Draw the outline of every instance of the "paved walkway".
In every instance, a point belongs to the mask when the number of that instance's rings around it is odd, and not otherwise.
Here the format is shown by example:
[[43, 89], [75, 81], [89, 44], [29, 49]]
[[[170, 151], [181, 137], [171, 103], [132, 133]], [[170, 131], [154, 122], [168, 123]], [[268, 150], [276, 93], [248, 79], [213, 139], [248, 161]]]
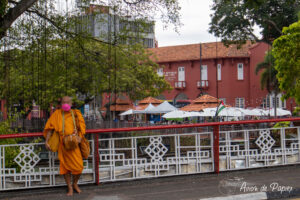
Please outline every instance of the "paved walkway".
[[14, 191], [4, 192], [0, 192], [0, 199], [19, 200], [67, 200], [71, 199], [78, 200], [131, 200], [135, 199], [140, 200], [189, 200], [218, 197], [247, 194], [252, 192], [253, 195], [262, 193], [266, 194], [267, 199], [296, 199], [300, 197], [300, 165], [296, 166], [290, 166], [248, 170], [227, 172], [218, 174], [205, 174], [181, 176], [164, 178], [148, 179], [133, 181], [103, 184], [98, 186], [94, 185], [89, 185], [81, 186], [83, 194], [75, 194], [71, 197], [66, 197], [66, 188], [62, 187]]

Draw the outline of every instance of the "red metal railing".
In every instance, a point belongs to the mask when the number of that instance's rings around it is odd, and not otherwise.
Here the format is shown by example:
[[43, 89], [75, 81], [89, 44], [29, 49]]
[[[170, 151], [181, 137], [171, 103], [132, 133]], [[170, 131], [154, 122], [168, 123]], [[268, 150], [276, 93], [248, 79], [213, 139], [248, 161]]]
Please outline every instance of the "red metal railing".
[[[273, 122], [294, 121], [300, 121], [300, 117], [296, 117], [298, 118], [287, 118], [275, 119], [253, 120], [236, 121], [224, 122], [220, 122], [198, 123], [189, 124], [171, 125], [152, 126], [148, 127], [140, 127], [120, 128], [98, 129], [90, 129], [85, 132], [88, 134], [106, 133], [113, 132], [127, 132], [134, 131], [155, 130], [169, 129], [184, 128], [201, 127], [214, 126], [231, 125], [244, 124], [248, 124], [269, 123]], [[43, 136], [43, 132], [39, 132], [35, 133], [22, 133], [12, 134], [0, 135], [0, 139], [16, 138], [29, 137], [36, 137]]]
[[[288, 118], [276, 119], [254, 120], [237, 121], [223, 122], [197, 123], [193, 124], [168, 125], [160, 126], [143, 127], [125, 128], [98, 129], [91, 129], [86, 131], [87, 134], [95, 134], [95, 144], [94, 142], [95, 147], [94, 152], [96, 180], [96, 184], [99, 184], [99, 156], [98, 152], [99, 148], [98, 139], [100, 133], [106, 133], [129, 132], [135, 131], [154, 130], [172, 129], [183, 128], [202, 127], [206, 127], [210, 126], [213, 127], [213, 134], [214, 142], [213, 140], [214, 160], [215, 172], [219, 174], [219, 132], [220, 126], [226, 125], [249, 124], [267, 123], [287, 121], [300, 121], [300, 117], [295, 118]], [[16, 138], [29, 137], [38, 137], [43, 136], [43, 133], [40, 132], [36, 133], [24, 133], [14, 134], [0, 135], [0, 139]]]

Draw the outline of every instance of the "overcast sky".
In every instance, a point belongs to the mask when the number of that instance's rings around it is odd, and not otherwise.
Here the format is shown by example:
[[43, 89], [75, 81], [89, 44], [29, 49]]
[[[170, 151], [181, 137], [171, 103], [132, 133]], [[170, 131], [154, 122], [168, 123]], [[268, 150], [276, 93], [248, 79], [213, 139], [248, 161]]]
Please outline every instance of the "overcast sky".
[[159, 47], [166, 46], [186, 44], [190, 44], [206, 42], [213, 42], [217, 40], [211, 33], [210, 35], [208, 31], [210, 19], [210, 13], [212, 13], [210, 9], [212, 2], [211, 0], [179, 0], [181, 8], [181, 21], [183, 26], [179, 28], [179, 34], [174, 31], [174, 27], [170, 26], [164, 30], [160, 21], [156, 21], [155, 32]]

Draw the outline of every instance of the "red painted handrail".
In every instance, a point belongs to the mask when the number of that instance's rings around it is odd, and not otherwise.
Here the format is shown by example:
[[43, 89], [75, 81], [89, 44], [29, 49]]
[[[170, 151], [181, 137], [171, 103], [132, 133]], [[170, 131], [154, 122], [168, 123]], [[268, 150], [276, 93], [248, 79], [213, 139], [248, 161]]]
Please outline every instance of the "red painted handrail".
[[[291, 121], [300, 121], [300, 117], [296, 117], [298, 118], [289, 118], [273, 119], [255, 120], [251, 120], [223, 122], [219, 122], [199, 123], [191, 124], [169, 125], [153, 126], [145, 127], [138, 127], [122, 128], [118, 128], [96, 129], [90, 129], [86, 131], [86, 133], [91, 134], [99, 133], [120, 132], [140, 131], [149, 130], [158, 130], [167, 129], [188, 128], [197, 127], [218, 126], [226, 125], [247, 124], [268, 123], [274, 122]], [[43, 132], [38, 132], [34, 133], [22, 133], [12, 134], [0, 135], [0, 139], [16, 138], [29, 137], [36, 137], [43, 136]]]

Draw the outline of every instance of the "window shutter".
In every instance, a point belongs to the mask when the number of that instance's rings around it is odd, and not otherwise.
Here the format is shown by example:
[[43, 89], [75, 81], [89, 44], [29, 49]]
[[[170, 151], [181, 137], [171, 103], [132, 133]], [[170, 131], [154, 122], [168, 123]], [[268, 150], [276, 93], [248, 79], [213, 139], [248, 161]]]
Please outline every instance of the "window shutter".
[[157, 68], [157, 72], [158, 76], [162, 77], [163, 75], [163, 68], [159, 68], [158, 70]]
[[178, 81], [185, 81], [185, 71], [184, 67], [178, 67]]
[[217, 72], [218, 80], [221, 80], [221, 64], [218, 64], [217, 67]]
[[243, 64], [241, 63], [239, 63], [237, 67], [238, 69], [237, 68], [238, 74], [238, 80], [243, 80]]
[[201, 68], [201, 80], [208, 80], [207, 65], [202, 65]]

